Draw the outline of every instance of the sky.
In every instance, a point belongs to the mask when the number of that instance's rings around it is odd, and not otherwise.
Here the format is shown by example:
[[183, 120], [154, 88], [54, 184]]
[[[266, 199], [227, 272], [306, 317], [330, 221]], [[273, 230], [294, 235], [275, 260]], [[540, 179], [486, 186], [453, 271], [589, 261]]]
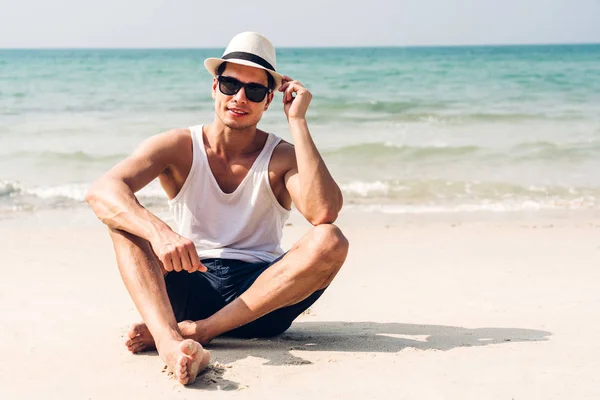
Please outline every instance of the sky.
[[367, 46], [405, 46], [564, 43], [600, 43], [600, 0], [338, 0], [262, 1], [170, 0], [0, 0], [0, 48], [155, 48], [186, 47], [199, 48], [212, 47], [223, 48], [236, 33], [249, 30], [263, 33], [278, 47]]

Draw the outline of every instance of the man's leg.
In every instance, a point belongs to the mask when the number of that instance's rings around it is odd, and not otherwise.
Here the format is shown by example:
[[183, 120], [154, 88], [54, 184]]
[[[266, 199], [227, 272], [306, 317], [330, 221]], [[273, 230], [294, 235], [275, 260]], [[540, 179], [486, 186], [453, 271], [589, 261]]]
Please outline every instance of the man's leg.
[[164, 280], [164, 273], [148, 242], [138, 237], [122, 231], [110, 229], [110, 234], [116, 254], [117, 262], [121, 276], [132, 299], [154, 339], [160, 356], [173, 372], [180, 383], [188, 384], [193, 382], [198, 372], [207, 366], [210, 358], [209, 353], [203, 349], [199, 343], [189, 339], [184, 339], [178, 326], [166, 291]]
[[[181, 333], [184, 338], [190, 338], [196, 330], [193, 321], [207, 318], [226, 305], [225, 301], [218, 289], [222, 281], [217, 273], [218, 267], [214, 266], [213, 260], [206, 259], [201, 262], [207, 267], [209, 271], [189, 273], [185, 271], [165, 273], [164, 280], [167, 294]], [[130, 352], [135, 353], [155, 349], [155, 343], [145, 323], [133, 323], [127, 333], [128, 339], [125, 344]]]
[[208, 318], [200, 321], [195, 321], [195, 334], [189, 336], [202, 343], [207, 343], [215, 337], [249, 323], [264, 315], [280, 308], [299, 303], [318, 290], [326, 288], [332, 281], [346, 259], [348, 248], [348, 242], [339, 228], [330, 224], [324, 224], [313, 228], [279, 261], [270, 267], [260, 275], [247, 291], [223, 308]]

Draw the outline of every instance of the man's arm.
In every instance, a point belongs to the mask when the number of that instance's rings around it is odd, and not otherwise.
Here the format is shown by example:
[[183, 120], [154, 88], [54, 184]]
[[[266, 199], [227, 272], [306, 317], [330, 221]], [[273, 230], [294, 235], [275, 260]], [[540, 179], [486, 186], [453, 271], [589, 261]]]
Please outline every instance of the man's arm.
[[285, 184], [294, 204], [310, 223], [314, 225], [332, 223], [336, 220], [343, 203], [343, 199], [341, 191], [328, 170], [311, 137], [306, 120], [306, 112], [312, 98], [311, 94], [300, 82], [292, 81], [289, 77], [285, 77], [280, 91], [284, 94], [284, 108], [293, 138], [295, 151], [296, 165], [287, 171], [285, 175]]
[[156, 135], [143, 142], [133, 154], [115, 166], [92, 184], [86, 195], [86, 200], [100, 220], [112, 229], [122, 230], [147, 240], [167, 271], [188, 271], [205, 270], [200, 262], [193, 243], [177, 234], [165, 223], [141, 205], [134, 194], [160, 175], [172, 167], [186, 150], [191, 153], [191, 138], [188, 130], [177, 130]]

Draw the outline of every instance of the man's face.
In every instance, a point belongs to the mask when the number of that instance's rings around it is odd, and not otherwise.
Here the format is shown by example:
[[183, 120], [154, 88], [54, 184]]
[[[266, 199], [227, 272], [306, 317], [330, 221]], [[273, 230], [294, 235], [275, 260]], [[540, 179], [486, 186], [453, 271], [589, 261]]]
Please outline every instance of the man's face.
[[[217, 116], [226, 127], [235, 130], [241, 130], [256, 126], [262, 117], [263, 112], [267, 110], [274, 96], [272, 92], [268, 93], [264, 100], [260, 102], [254, 102], [247, 99], [244, 87], [242, 88], [235, 95], [226, 95], [221, 92], [218, 87], [219, 83], [215, 77], [213, 82], [212, 91], [212, 95], [215, 102], [215, 111]], [[227, 63], [226, 68], [221, 76], [234, 78], [243, 83], [257, 83], [268, 87], [268, 80], [265, 71], [261, 69], [232, 63]]]

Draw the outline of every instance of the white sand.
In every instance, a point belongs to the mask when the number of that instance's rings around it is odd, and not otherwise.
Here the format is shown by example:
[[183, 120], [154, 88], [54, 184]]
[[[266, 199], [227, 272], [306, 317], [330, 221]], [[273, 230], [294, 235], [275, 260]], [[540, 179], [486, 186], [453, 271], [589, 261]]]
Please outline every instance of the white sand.
[[[338, 222], [352, 242], [347, 264], [326, 294], [281, 337], [270, 340], [216, 339], [210, 347], [214, 364], [188, 389], [174, 383], [162, 371], [163, 365], [155, 352], [131, 356], [123, 344], [128, 325], [140, 319], [121, 283], [106, 230], [98, 223], [85, 228], [69, 227], [60, 229], [15, 221], [0, 223], [2, 278], [0, 282], [1, 327], [0, 332], [0, 399], [116, 399], [251, 398], [262, 399], [596, 399], [600, 398], [600, 312], [600, 224], [584, 220], [465, 222], [461, 216], [430, 221], [384, 216], [358, 216], [348, 213]], [[296, 222], [286, 229], [285, 246], [301, 236], [307, 225]]]

